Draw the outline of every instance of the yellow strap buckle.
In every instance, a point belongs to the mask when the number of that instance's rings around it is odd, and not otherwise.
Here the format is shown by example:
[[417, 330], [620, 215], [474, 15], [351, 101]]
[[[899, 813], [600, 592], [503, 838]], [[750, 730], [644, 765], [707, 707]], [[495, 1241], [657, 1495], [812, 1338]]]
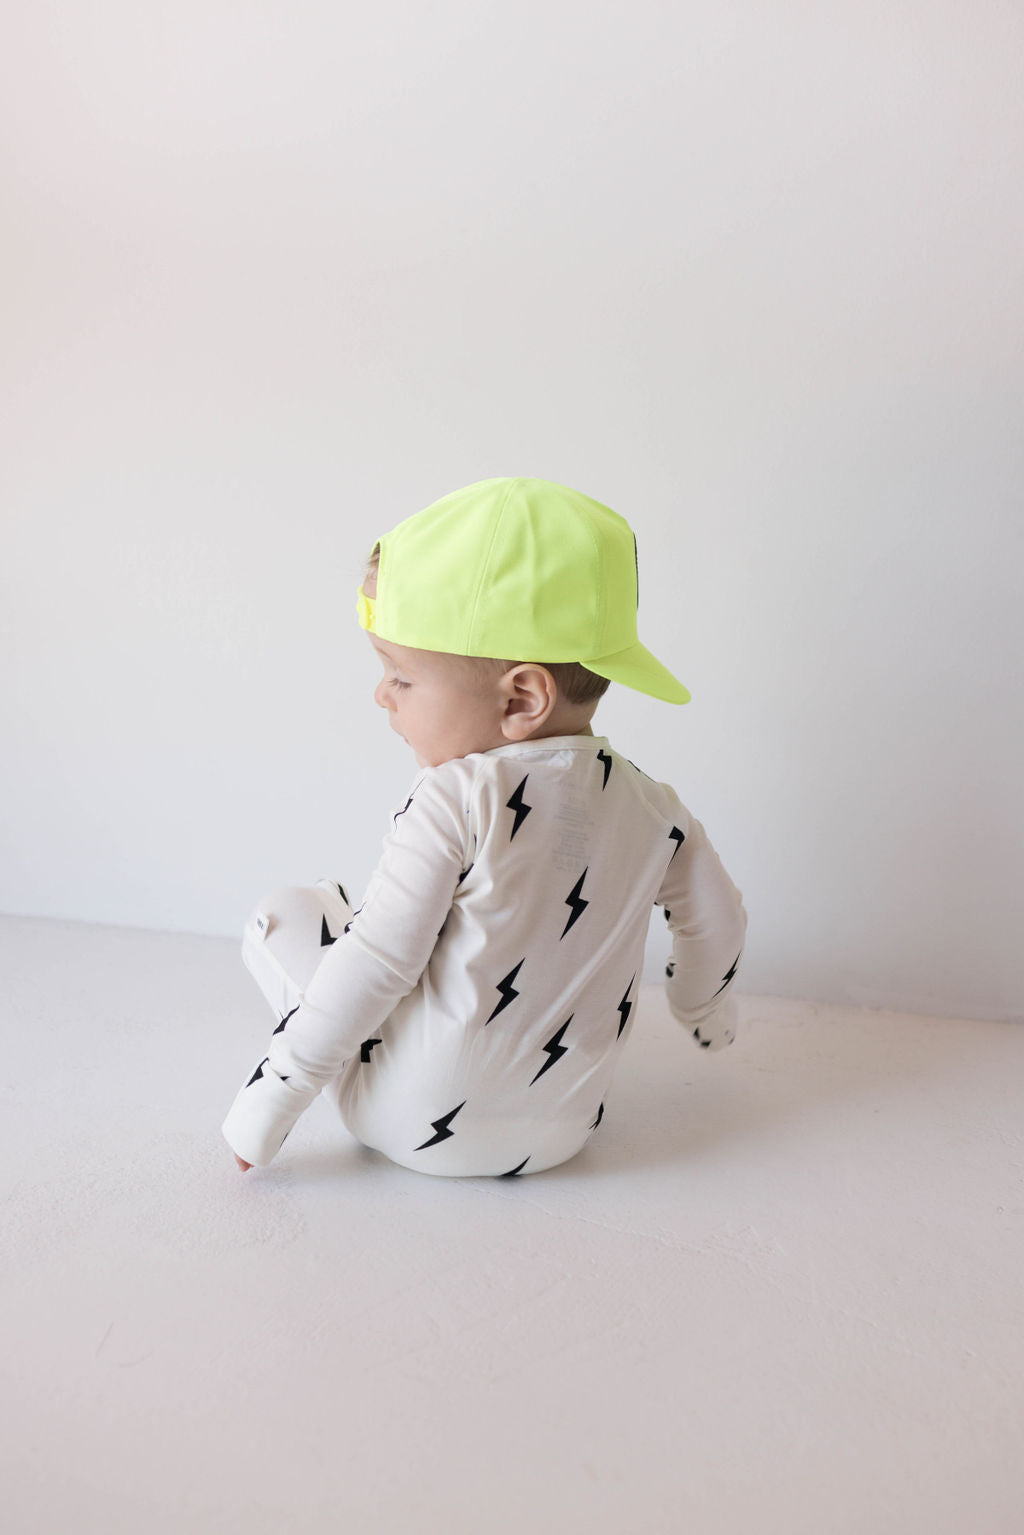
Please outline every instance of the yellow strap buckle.
[[371, 632], [375, 632], [375, 599], [366, 596], [360, 584], [357, 593], [357, 613], [360, 626]]

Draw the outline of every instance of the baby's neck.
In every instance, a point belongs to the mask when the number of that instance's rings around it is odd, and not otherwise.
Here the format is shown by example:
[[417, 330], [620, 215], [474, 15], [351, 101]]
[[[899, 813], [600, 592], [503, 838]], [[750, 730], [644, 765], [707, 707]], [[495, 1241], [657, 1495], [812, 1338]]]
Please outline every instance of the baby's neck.
[[570, 717], [557, 720], [553, 714], [536, 733], [526, 739], [537, 740], [555, 736], [567, 736], [571, 735], [594, 736], [589, 719], [580, 722], [578, 715], [575, 719]]

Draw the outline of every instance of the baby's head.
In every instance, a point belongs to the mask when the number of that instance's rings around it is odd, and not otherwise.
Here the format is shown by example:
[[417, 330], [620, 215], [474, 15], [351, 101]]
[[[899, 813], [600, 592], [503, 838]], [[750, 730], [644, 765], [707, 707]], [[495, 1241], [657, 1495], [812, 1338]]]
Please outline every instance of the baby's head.
[[424, 767], [511, 743], [559, 735], [588, 734], [598, 700], [612, 679], [672, 702], [686, 702], [690, 694], [636, 639], [637, 571], [635, 538], [625, 519], [582, 494], [539, 479], [500, 479], [465, 487], [404, 521], [376, 543], [359, 595], [358, 616], [386, 670], [374, 696]]
[[[597, 675], [576, 662], [521, 662], [510, 659], [469, 656], [405, 646], [370, 633], [368, 637], [386, 671], [374, 694], [376, 703], [389, 711], [391, 727], [412, 747], [420, 766], [436, 766], [453, 758], [516, 742], [557, 735], [592, 734], [590, 723], [599, 699], [609, 686], [609, 679]], [[376, 600], [379, 544], [374, 548], [361, 589], [368, 599]]]

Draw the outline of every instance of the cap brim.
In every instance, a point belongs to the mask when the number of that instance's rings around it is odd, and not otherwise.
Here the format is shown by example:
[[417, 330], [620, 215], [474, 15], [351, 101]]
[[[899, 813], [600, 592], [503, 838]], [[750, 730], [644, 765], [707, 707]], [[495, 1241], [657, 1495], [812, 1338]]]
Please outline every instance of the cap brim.
[[587, 659], [583, 664], [590, 670], [611, 680], [667, 702], [683, 704], [691, 700], [690, 692], [645, 646], [638, 642], [626, 649], [614, 654], [595, 659]]

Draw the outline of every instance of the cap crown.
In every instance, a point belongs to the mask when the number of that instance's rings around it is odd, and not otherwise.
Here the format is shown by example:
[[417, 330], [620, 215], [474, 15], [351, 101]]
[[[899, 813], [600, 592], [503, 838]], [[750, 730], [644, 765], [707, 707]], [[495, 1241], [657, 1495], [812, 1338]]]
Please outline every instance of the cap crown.
[[636, 642], [637, 570], [635, 539], [629, 524], [611, 509], [577, 491], [537, 478], [494, 478], [455, 491], [402, 522], [380, 540], [375, 632], [400, 644], [458, 654], [542, 661], [587, 661], [626, 649]]
[[635, 536], [624, 518], [581, 492], [542, 479], [497, 478], [478, 482], [443, 497], [381, 537], [376, 596], [370, 599], [360, 587], [357, 600], [359, 622], [386, 640], [419, 649], [516, 661], [579, 662], [601, 676], [672, 703], [687, 703], [690, 692], [637, 638], [638, 572]]

